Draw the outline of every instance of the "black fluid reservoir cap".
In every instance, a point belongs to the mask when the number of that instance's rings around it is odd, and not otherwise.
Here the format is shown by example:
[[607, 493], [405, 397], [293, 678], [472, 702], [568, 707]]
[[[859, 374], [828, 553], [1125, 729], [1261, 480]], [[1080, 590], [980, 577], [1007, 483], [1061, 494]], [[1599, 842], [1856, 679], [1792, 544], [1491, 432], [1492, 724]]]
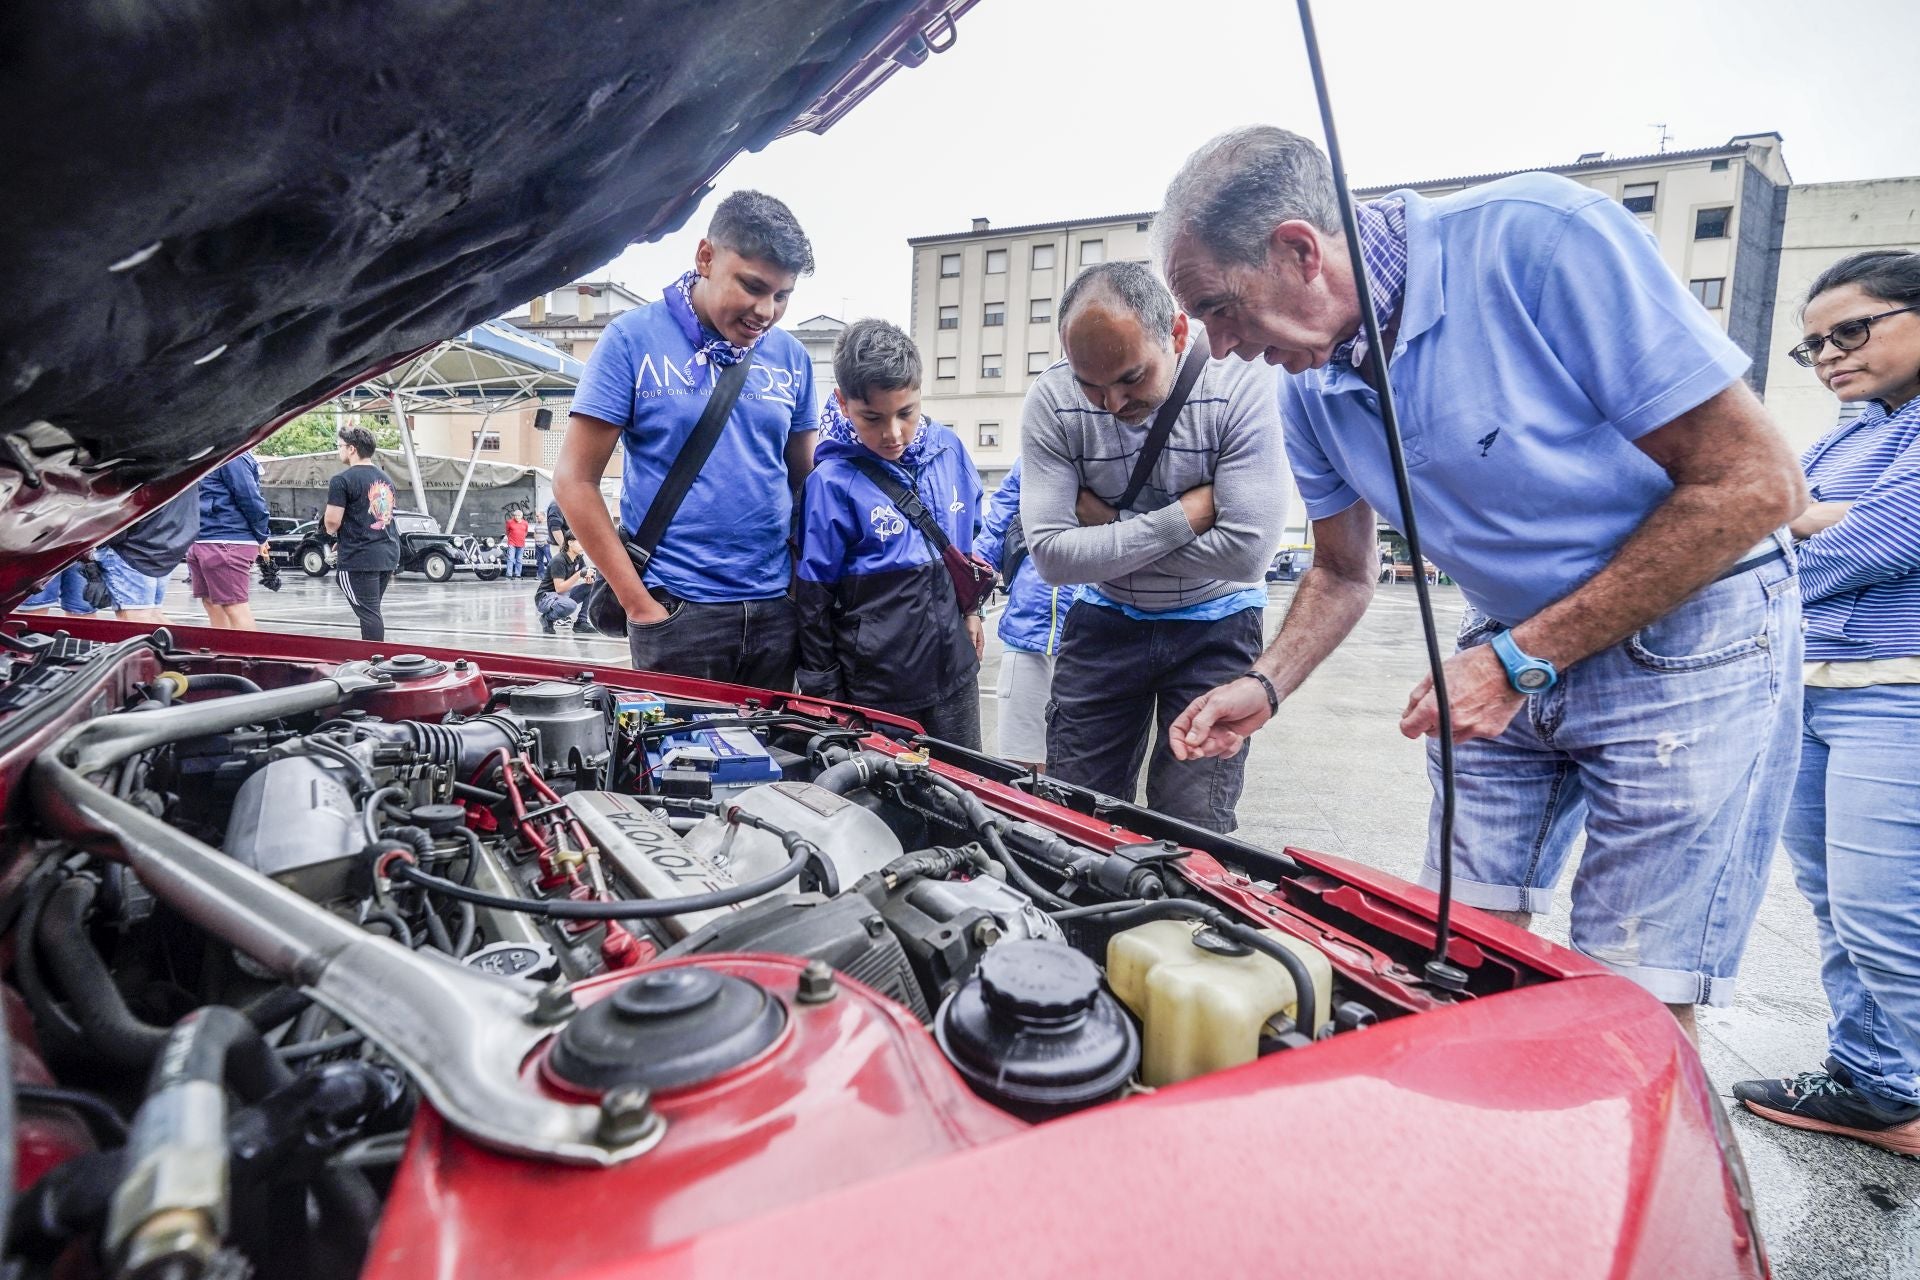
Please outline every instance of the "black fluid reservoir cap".
[[1137, 1030], [1119, 1002], [1101, 988], [1100, 972], [1094, 962], [1062, 943], [1048, 940], [1008, 940], [990, 947], [974, 972], [943, 1004], [935, 1020], [935, 1038], [953, 1066], [977, 1093], [1014, 1114], [1035, 1122], [1117, 1097], [1138, 1066], [1140, 1048]]
[[659, 1091], [703, 1083], [759, 1055], [776, 1041], [784, 1028], [785, 1010], [778, 1000], [756, 983], [699, 966], [679, 966], [646, 972], [576, 1015], [556, 1039], [547, 1064], [558, 1079], [581, 1089], [600, 1090], [636, 1085]]
[[376, 664], [373, 669], [375, 673], [396, 680], [426, 678], [444, 673], [448, 669], [445, 663], [421, 654], [400, 654]]
[[455, 804], [429, 804], [412, 807], [409, 815], [412, 823], [425, 829], [436, 838], [452, 835], [464, 825], [466, 812], [462, 806]]

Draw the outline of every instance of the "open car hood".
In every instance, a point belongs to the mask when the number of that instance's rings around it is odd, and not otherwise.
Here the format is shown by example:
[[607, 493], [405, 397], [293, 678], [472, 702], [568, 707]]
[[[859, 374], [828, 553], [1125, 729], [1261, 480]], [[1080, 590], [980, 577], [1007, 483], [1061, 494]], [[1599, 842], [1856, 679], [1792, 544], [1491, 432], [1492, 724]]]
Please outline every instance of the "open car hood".
[[630, 242], [674, 231], [729, 160], [795, 128], [824, 129], [891, 74], [952, 43], [954, 21], [974, 0], [587, 0], [535, 6], [447, 0], [261, 6], [240, 0], [148, 7], [27, 0], [0, 14], [0, 54], [12, 115], [0, 138], [0, 278], [11, 282], [0, 318], [0, 611], [14, 606], [41, 580], [308, 406], [422, 348], [599, 266]]

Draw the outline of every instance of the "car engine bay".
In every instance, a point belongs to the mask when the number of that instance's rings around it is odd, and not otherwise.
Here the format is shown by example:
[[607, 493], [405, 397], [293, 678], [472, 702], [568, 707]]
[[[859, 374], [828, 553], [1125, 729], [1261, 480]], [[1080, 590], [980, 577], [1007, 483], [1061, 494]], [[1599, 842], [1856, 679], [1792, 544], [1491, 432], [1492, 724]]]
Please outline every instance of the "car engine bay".
[[[44, 739], [27, 776], [6, 779], [33, 816], [9, 838], [13, 1053], [32, 1059], [20, 1097], [23, 1163], [11, 1245], [33, 1273], [198, 1276], [245, 1259], [264, 1274], [358, 1275], [410, 1133], [426, 1107], [481, 1147], [524, 1159], [601, 1169], [644, 1157], [670, 1126], [653, 1102], [716, 1087], [790, 1053], [797, 1020], [851, 978], [1008, 1125], [1037, 1124], [1452, 1001], [1410, 982], [1421, 936], [1303, 872], [1295, 885], [1256, 880], [1174, 840], [1142, 840], [1114, 825], [1106, 847], [982, 799], [995, 791], [934, 757], [941, 745], [772, 696], [732, 704], [617, 686], [610, 671], [564, 678], [490, 673], [470, 658], [409, 654], [341, 664], [178, 653], [165, 631], [111, 646], [33, 632], [12, 641], [0, 703], [8, 743]], [[746, 975], [740, 957], [786, 957], [781, 989]], [[1481, 987], [1529, 980], [1484, 963]], [[1303, 907], [1324, 917], [1319, 938], [1299, 926]]]

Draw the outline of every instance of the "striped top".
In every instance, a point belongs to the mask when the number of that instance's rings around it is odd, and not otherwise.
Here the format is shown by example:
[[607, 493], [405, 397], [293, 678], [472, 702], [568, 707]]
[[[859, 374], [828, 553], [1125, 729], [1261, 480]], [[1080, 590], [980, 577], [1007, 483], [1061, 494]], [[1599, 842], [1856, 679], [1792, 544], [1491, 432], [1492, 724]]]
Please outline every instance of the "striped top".
[[1920, 655], [1920, 401], [1917, 397], [1891, 416], [1877, 403], [1852, 423], [1843, 424], [1809, 449], [1801, 460], [1814, 500], [1852, 503], [1845, 519], [1799, 544], [1799, 571], [1807, 624], [1807, 661], [1867, 661]]

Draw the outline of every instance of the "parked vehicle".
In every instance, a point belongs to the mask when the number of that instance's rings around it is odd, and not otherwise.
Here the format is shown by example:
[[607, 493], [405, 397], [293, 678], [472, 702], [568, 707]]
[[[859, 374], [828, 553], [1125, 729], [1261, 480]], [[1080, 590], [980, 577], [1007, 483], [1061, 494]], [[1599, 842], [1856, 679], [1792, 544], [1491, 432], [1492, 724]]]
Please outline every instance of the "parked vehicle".
[[[507, 1280], [778, 1276], [1160, 1276], [1761, 1277], [1766, 1268], [1737, 1151], [1696, 1053], [1667, 1011], [1638, 987], [1565, 948], [1463, 907], [1447, 952], [1465, 988], [1429, 983], [1435, 895], [1339, 856], [1261, 848], [916, 735], [917, 725], [852, 706], [617, 667], [279, 633], [138, 626], [95, 617], [9, 617], [0, 640], [0, 1059], [0, 1206], [9, 1274]], [[16, 298], [61, 302], [0, 310], [0, 351], [34, 376], [0, 380], [1, 530], [25, 531], [0, 560], [0, 609], [306, 403], [682, 221], [725, 163], [788, 128], [824, 128], [897, 69], [950, 47], [969, 0], [784, 0], [777, 23], [646, 0], [552, 11], [541, 5], [248, 6], [213, 0], [133, 24], [124, 6], [27, 4], [9, 11], [9, 141], [40, 198], [0, 201], [0, 248]]]
[[[435, 583], [450, 581], [457, 571], [470, 571], [481, 581], [498, 578], [504, 570], [504, 552], [494, 539], [477, 539], [470, 535], [450, 535], [442, 532], [437, 520], [427, 513], [399, 510], [394, 513], [394, 525], [400, 541], [400, 572], [419, 572]], [[323, 577], [332, 571], [335, 560], [335, 542], [316, 522], [308, 521], [284, 536], [284, 540], [271, 539], [278, 560], [282, 544], [288, 546], [288, 561], [313, 577]]]

